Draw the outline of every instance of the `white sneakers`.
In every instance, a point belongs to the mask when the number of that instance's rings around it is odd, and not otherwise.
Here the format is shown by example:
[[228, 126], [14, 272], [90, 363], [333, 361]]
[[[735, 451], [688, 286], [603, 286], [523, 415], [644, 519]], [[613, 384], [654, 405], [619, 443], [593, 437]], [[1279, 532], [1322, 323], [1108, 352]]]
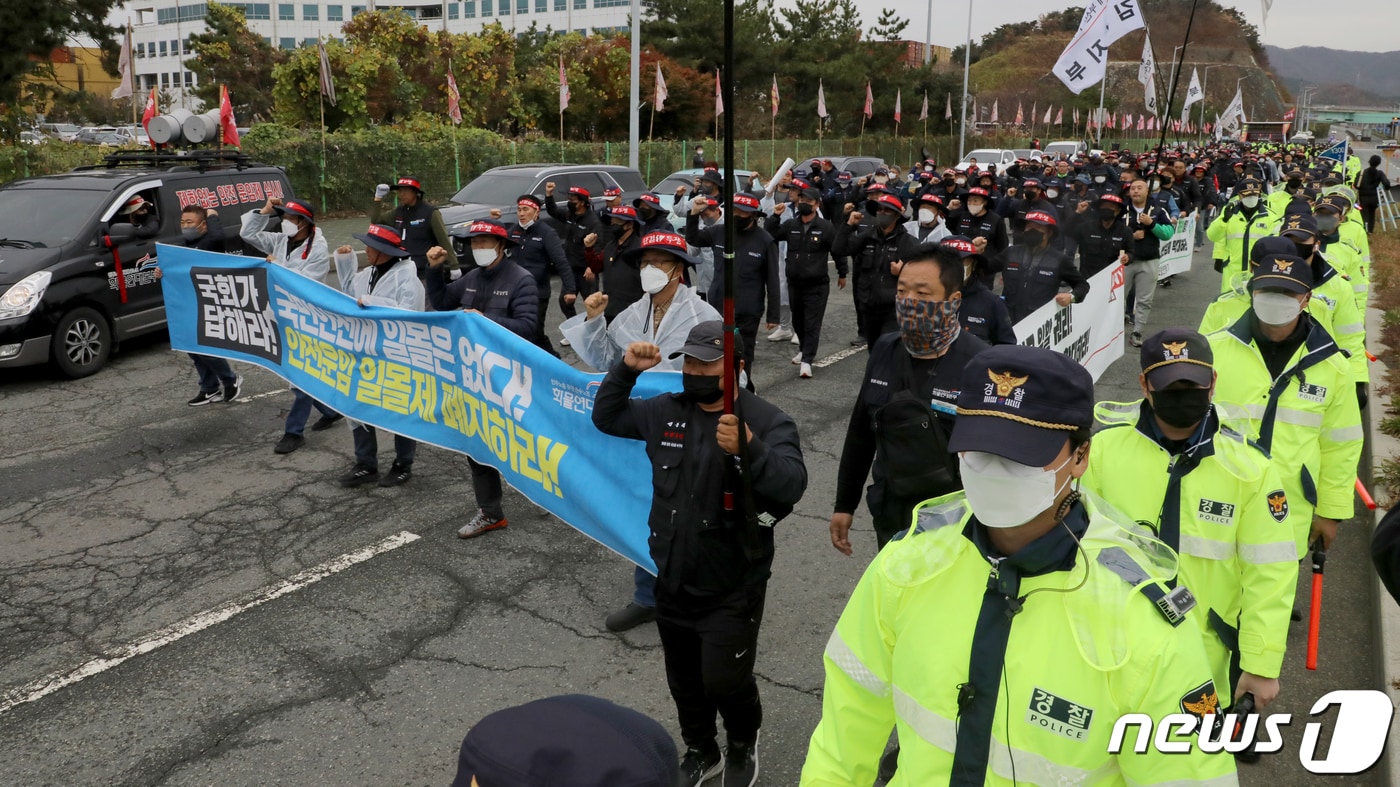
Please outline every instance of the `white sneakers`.
[[812, 366], [807, 363], [803, 363], [800, 365], [799, 378], [810, 379], [813, 375]]
[[768, 341], [776, 342], [796, 338], [793, 330], [780, 326], [766, 337]]
[[802, 353], [800, 352], [793, 356], [791, 363], [794, 365], [799, 365], [802, 361]]

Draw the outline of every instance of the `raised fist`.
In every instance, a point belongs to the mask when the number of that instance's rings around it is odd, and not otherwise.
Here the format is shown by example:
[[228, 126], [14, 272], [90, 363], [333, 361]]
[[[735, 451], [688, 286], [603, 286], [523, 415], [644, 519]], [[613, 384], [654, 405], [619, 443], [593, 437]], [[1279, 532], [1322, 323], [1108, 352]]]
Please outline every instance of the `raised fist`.
[[600, 292], [596, 292], [589, 295], [586, 299], [584, 303], [586, 311], [586, 320], [594, 319], [603, 314], [608, 302], [608, 296]]
[[556, 186], [554, 182], [550, 181], [545, 184], [545, 190], [546, 196], [552, 196]]

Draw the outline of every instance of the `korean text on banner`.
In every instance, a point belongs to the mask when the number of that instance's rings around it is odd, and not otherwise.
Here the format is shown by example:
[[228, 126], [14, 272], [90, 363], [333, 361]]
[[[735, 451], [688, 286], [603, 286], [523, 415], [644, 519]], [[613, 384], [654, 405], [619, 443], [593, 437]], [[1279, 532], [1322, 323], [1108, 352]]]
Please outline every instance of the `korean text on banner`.
[[1090, 0], [1085, 9], [1077, 32], [1054, 66], [1054, 73], [1075, 95], [1101, 81], [1105, 77], [1109, 46], [1127, 33], [1144, 27], [1144, 21], [1136, 0]]
[[1163, 280], [1169, 276], [1190, 272], [1193, 254], [1193, 247], [1197, 217], [1193, 213], [1183, 220], [1178, 220], [1175, 232], [1171, 238], [1161, 242], [1158, 277]]
[[1018, 343], [1063, 352], [1086, 367], [1097, 381], [1112, 362], [1123, 355], [1124, 311], [1123, 300], [1125, 294], [1123, 265], [1117, 262], [1089, 279], [1090, 288], [1083, 302], [1066, 307], [1049, 302], [1015, 324], [1014, 330]]
[[[162, 282], [172, 348], [258, 364], [352, 419], [469, 456], [499, 470], [510, 485], [581, 532], [653, 573], [647, 542], [651, 468], [642, 443], [605, 436], [592, 425], [591, 409], [602, 375], [580, 372], [485, 318], [460, 312], [411, 312], [379, 307], [362, 308], [342, 293], [254, 257], [230, 256], [161, 244]], [[640, 378], [634, 395], [646, 397], [680, 389], [678, 373], [649, 371]]]

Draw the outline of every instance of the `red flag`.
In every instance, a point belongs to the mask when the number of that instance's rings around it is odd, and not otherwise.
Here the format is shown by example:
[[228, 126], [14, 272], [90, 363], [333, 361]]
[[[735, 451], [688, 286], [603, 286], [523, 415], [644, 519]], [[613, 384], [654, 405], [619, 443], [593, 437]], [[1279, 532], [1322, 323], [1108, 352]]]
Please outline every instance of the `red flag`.
[[772, 117], [776, 117], [779, 107], [780, 98], [778, 84], [776, 80], [776, 74], [774, 74], [770, 94], [771, 109]]
[[221, 85], [219, 119], [221, 138], [222, 142], [236, 147], [240, 146], [240, 141], [231, 103], [226, 85]]
[[897, 88], [897, 93], [894, 114], [894, 118], [897, 124], [901, 122], [901, 98], [902, 90]]
[[1024, 122], [1024, 115], [1022, 105], [1018, 100], [1017, 111], [1013, 122], [1017, 125], [1022, 125]]
[[562, 54], [559, 59], [559, 67], [558, 71], [559, 81], [559, 113], [563, 113], [569, 105], [570, 97], [570, 92], [563, 60]]
[[1057, 125], [1063, 125], [1064, 119], [1063, 106], [1061, 106], [1057, 112], [1055, 118], [1054, 123]]
[[870, 82], [868, 80], [867, 85], [867, 90], [864, 107], [864, 116], [868, 119], [873, 117], [873, 95]]
[[461, 124], [462, 118], [460, 107], [460, 97], [458, 88], [451, 70], [451, 62], [449, 61], [448, 69], [446, 77], [448, 98], [447, 113], [454, 124]]
[[1140, 131], [1147, 129], [1146, 119], [1142, 116], [1137, 117], [1137, 124], [1136, 128]]
[[[158, 115], [156, 88], [153, 87], [150, 92], [146, 106], [142, 116], [142, 126], [146, 131], [149, 137], [149, 122]], [[156, 143], [152, 142], [153, 149], [157, 147]]]
[[1296, 108], [1294, 109], [1290, 109], [1283, 117], [1283, 121], [1291, 121], [1295, 119], [1296, 114]]

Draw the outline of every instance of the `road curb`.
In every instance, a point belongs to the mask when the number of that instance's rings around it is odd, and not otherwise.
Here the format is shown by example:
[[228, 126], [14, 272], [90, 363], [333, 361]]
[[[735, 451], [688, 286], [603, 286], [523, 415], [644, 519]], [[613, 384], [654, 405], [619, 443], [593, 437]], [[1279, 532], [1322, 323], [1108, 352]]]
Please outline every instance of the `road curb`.
[[[1390, 698], [1393, 705], [1400, 706], [1400, 645], [1400, 606], [1393, 602], [1378, 577], [1373, 574], [1372, 585], [1376, 593], [1377, 626], [1379, 635], [1376, 639], [1381, 688]], [[1366, 410], [1371, 439], [1371, 473], [1385, 458], [1400, 457], [1400, 441], [1381, 432], [1379, 424], [1392, 405], [1392, 396], [1380, 394], [1388, 367], [1384, 361], [1379, 360], [1371, 364], [1371, 389], [1374, 393]], [[1386, 753], [1380, 765], [1383, 784], [1394, 784], [1396, 776], [1400, 775], [1400, 728], [1392, 722], [1387, 742]], [[1382, 356], [1387, 348], [1380, 342], [1383, 311], [1369, 306], [1366, 316], [1366, 330], [1368, 348], [1375, 356]], [[1377, 503], [1371, 528], [1366, 534], [1368, 544], [1380, 519], [1387, 513], [1386, 509], [1395, 503], [1386, 492], [1371, 484], [1369, 488]]]

